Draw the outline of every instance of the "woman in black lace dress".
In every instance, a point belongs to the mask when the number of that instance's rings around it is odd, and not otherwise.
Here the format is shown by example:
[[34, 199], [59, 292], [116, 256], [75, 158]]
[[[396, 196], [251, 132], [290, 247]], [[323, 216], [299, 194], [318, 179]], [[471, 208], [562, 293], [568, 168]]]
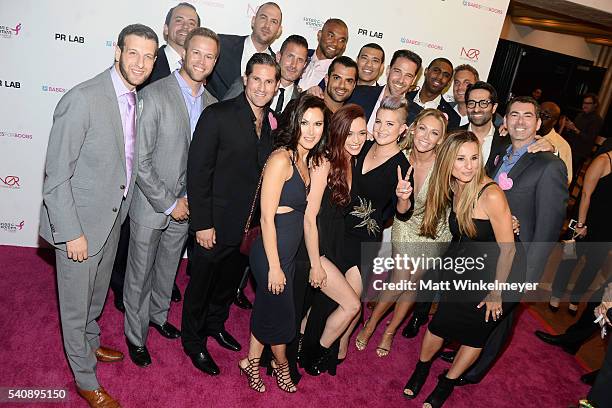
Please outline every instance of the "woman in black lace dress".
[[[503, 317], [502, 293], [498, 291], [455, 290], [455, 283], [482, 280], [486, 282], [507, 282], [515, 252], [511, 213], [503, 191], [484, 172], [478, 139], [471, 131], [461, 131], [450, 135], [440, 146], [430, 184], [421, 232], [428, 237], [435, 234], [440, 218], [446, 216], [448, 207], [451, 207], [449, 226], [454, 240], [444, 257], [454, 260], [451, 268], [441, 270], [441, 282], [450, 282], [450, 290], [442, 290], [437, 311], [429, 325], [421, 346], [419, 361], [404, 390], [405, 397], [412, 399], [416, 397], [427, 378], [433, 357], [441, 348], [445, 340], [453, 341], [461, 345], [452, 365], [448, 372], [441, 374], [437, 386], [425, 401], [423, 407], [440, 407], [451, 393], [457, 379], [476, 361], [490, 333]], [[473, 259], [472, 267], [468, 267], [464, 260]]]

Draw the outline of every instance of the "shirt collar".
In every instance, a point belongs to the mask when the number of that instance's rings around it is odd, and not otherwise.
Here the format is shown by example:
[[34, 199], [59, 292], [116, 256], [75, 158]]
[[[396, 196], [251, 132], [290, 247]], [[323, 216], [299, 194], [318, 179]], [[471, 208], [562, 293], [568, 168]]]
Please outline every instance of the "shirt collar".
[[[180, 88], [184, 91], [186, 91], [189, 96], [193, 97], [192, 93], [192, 89], [180, 74], [179, 71], [181, 70], [176, 70], [175, 69], [174, 74], [179, 84]], [[200, 86], [196, 95], [195, 98], [197, 98], [201, 97], [204, 91], [204, 87], [201, 83]]]
[[134, 92], [135, 94], [135, 90], [130, 91], [120, 77], [114, 65], [110, 69], [110, 74], [115, 92], [117, 98], [129, 93]]
[[[484, 139], [493, 138], [493, 137], [495, 133], [495, 127], [491, 121], [491, 125], [489, 131], [485, 137], [484, 138]], [[473, 128], [472, 123], [469, 123], [468, 127], [468, 131], [472, 131], [473, 133]]]
[[506, 151], [506, 155], [504, 157], [504, 161], [508, 160], [512, 157], [513, 158], [519, 158], [527, 152], [528, 147], [532, 144], [536, 142], [536, 140], [533, 140], [533, 141], [523, 146], [517, 150], [513, 152], [513, 145], [511, 144], [507, 147]]
[[174, 63], [178, 63], [179, 65], [182, 60], [181, 56], [178, 53], [175, 49], [168, 44], [167, 44], [165, 48], [166, 56], [168, 59], [168, 61], [172, 61]]
[[413, 101], [421, 106], [423, 106], [427, 103], [431, 104], [434, 103], [435, 103], [436, 106], [439, 106], [441, 101], [442, 96], [441, 94], [439, 95], [431, 101], [427, 102], [422, 102], [420, 98], [420, 91], [417, 91], [417, 92], [413, 100]]

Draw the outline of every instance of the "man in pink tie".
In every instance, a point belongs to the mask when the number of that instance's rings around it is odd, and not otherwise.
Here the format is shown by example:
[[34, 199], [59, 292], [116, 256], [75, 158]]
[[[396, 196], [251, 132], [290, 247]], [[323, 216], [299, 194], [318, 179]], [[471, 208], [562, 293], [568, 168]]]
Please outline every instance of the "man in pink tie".
[[39, 234], [55, 248], [60, 313], [64, 346], [76, 383], [78, 393], [93, 407], [118, 407], [119, 405], [99, 384], [96, 375], [96, 361], [111, 362], [123, 360], [122, 352], [100, 346], [100, 329], [96, 320], [100, 316], [107, 293], [121, 225], [127, 214], [132, 195], [137, 167], [136, 121], [139, 108], [135, 88], [147, 79], [151, 72], [156, 56], [158, 37], [152, 29], [138, 23], [124, 28], [119, 35], [113, 66], [95, 77], [74, 87], [61, 98], [55, 110], [47, 151]]

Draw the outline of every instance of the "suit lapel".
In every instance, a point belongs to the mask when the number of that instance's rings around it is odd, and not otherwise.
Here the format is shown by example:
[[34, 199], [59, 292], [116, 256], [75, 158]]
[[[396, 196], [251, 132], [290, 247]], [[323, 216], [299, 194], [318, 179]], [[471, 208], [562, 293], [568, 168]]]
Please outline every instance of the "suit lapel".
[[167, 85], [169, 97], [171, 98], [172, 105], [178, 106], [178, 113], [180, 117], [178, 123], [188, 124], [188, 131], [183, 133], [185, 136], [185, 140], [188, 144], [191, 140], [190, 129], [190, 120], [189, 116], [182, 91], [178, 82], [173, 73], [168, 78]]
[[508, 174], [509, 178], [515, 179], [519, 177], [526, 168], [530, 166], [534, 158], [534, 154], [526, 152], [518, 161], [512, 168]]
[[108, 105], [107, 105], [110, 121], [114, 129], [115, 143], [120, 155], [124, 171], [126, 171], [125, 158], [125, 143], [121, 116], [118, 101], [109, 71], [106, 71], [102, 76], [101, 84], [103, 88], [103, 92], [107, 99]]

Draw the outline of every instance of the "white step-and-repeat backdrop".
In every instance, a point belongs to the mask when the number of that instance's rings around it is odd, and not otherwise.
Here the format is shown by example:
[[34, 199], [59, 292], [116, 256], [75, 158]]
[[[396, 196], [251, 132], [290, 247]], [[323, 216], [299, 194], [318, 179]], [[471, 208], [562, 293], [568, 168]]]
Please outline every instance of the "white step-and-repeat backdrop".
[[[46, 146], [54, 108], [63, 93], [75, 85], [95, 75], [112, 64], [114, 47], [119, 31], [126, 25], [137, 22], [151, 26], [162, 39], [163, 23], [167, 10], [179, 2], [163, 0], [87, 0], [0, 0], [0, 221], [0, 244], [35, 247], [40, 244], [37, 231]], [[345, 54], [354, 58], [362, 44], [376, 42], [383, 46], [389, 59], [394, 50], [407, 47], [422, 56], [425, 66], [434, 57], [445, 56], [455, 64], [470, 63], [479, 70], [482, 78], [487, 78], [507, 9], [509, 0], [412, 0], [408, 1], [388, 0], [367, 1], [329, 0], [311, 0], [307, 1], [277, 0], [283, 11], [283, 35], [271, 47], [277, 51], [286, 36], [295, 33], [305, 36], [313, 49], [316, 45], [316, 35], [326, 18], [340, 17], [349, 25], [349, 41]], [[221, 33], [250, 34], [250, 20], [260, 2], [240, 0], [192, 0], [202, 19], [202, 25]]]

